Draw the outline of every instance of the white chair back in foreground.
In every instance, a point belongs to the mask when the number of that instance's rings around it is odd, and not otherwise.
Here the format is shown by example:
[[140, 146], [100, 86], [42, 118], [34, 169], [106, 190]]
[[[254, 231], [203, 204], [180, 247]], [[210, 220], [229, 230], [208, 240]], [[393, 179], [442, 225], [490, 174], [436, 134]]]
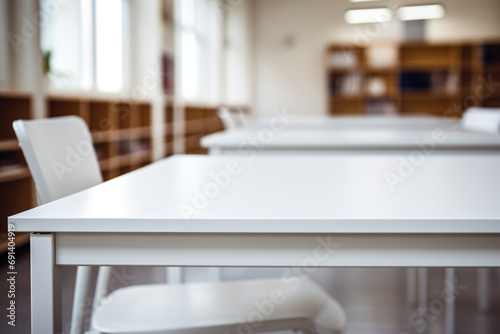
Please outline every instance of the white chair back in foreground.
[[241, 127], [243, 128], [248, 127], [250, 122], [249, 121], [247, 115], [243, 110], [242, 108], [239, 108], [237, 112], [238, 119]]

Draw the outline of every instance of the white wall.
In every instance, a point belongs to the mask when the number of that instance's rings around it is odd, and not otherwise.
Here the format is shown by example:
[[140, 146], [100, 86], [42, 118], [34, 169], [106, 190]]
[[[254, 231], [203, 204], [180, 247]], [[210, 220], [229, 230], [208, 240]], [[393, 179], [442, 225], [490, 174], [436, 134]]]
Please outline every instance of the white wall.
[[17, 90], [28, 91], [35, 90], [42, 79], [42, 57], [39, 44], [40, 36], [40, 26], [32, 17], [39, 12], [38, 1], [32, 0], [20, 0], [18, 1], [4, 1], [2, 4], [2, 32], [6, 34], [0, 37], [0, 46], [2, 49], [2, 75], [0, 75], [5, 82], [2, 88]]
[[161, 42], [161, 29], [162, 25], [161, 20], [160, 4], [158, 0], [150, 1], [130, 1], [130, 60], [130, 83], [131, 97], [134, 101], [143, 98], [149, 98], [152, 103], [153, 159], [156, 160], [162, 158], [164, 154], [163, 127], [164, 119], [162, 91]]
[[[398, 39], [401, 35], [400, 23], [392, 23], [396, 27], [395, 32], [389, 26], [371, 25], [348, 25], [343, 18], [344, 12], [350, 8], [393, 6], [398, 4], [397, 0], [359, 3], [355, 4], [344, 0], [255, 0], [255, 97], [254, 106], [258, 114], [270, 113], [275, 107], [286, 107], [292, 114], [319, 115], [326, 113], [326, 82], [323, 61], [325, 47], [328, 42], [364, 43], [379, 39]], [[401, 0], [402, 5], [410, 4], [441, 3], [445, 5], [447, 13], [443, 19], [431, 21], [427, 27], [427, 35], [430, 40], [449, 40], [478, 39], [500, 37], [500, 0], [457, 0], [423, 1]]]
[[[161, 29], [162, 25], [161, 20], [160, 5], [158, 0], [152, 1], [130, 1], [130, 65], [131, 71], [130, 76], [131, 88], [136, 89], [139, 93], [139, 87], [143, 87], [148, 96], [161, 95], [162, 91], [161, 69]], [[148, 85], [147, 81], [153, 74], [158, 81], [153, 85]]]
[[500, 0], [477, 0], [473, 1], [467, 0], [448, 0], [437, 2], [443, 3], [446, 9], [446, 15], [442, 19], [429, 21], [427, 29], [428, 36], [430, 40], [462, 40], [485, 39], [496, 39], [500, 38]]
[[230, 2], [221, 10], [225, 10], [226, 17], [225, 28], [225, 47], [224, 60], [225, 64], [224, 71], [224, 94], [223, 101], [230, 105], [247, 105], [251, 104], [253, 97], [253, 87], [252, 83], [254, 79], [253, 75], [254, 71], [253, 36], [254, 24], [253, 19], [254, 1], [247, 1], [239, 0]]
[[9, 35], [0, 37], [0, 47], [6, 49], [2, 52], [2, 59], [3, 65], [2, 72], [7, 71], [0, 76], [4, 81], [3, 88], [10, 90], [28, 91], [32, 92], [33, 100], [33, 111], [31, 116], [36, 118], [43, 117], [45, 113], [44, 91], [42, 61], [42, 55], [40, 49], [40, 25], [37, 21], [37, 14], [40, 13], [39, 2], [36, 0], [20, 0], [16, 1], [5, 1], [0, 8], [4, 11], [2, 19], [9, 18], [3, 22], [2, 32], [7, 31]]

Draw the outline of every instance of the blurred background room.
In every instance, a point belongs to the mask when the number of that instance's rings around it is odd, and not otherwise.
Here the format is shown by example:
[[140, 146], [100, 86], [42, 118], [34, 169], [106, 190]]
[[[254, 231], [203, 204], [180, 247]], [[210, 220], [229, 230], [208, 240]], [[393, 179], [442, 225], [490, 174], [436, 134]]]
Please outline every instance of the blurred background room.
[[[12, 128], [13, 120], [78, 115], [86, 121], [92, 133], [104, 180], [109, 180], [175, 154], [208, 154], [210, 148], [200, 142], [202, 137], [234, 127], [253, 127], [280, 113], [294, 119], [312, 123], [338, 116], [361, 118], [428, 117], [455, 125], [469, 107], [500, 108], [500, 0], [112, 0], [0, 0], [0, 249], [3, 269], [6, 264], [6, 217], [38, 205], [35, 187]], [[310, 276], [338, 299], [345, 309], [349, 320], [348, 333], [443, 333], [443, 316], [414, 317], [419, 305], [407, 289], [408, 277], [405, 268], [381, 269], [317, 269]], [[456, 333], [500, 333], [500, 277], [496, 271], [488, 272], [486, 279], [490, 286], [487, 305], [478, 309], [478, 278], [474, 268], [457, 270], [461, 282], [468, 287], [457, 301]], [[117, 287], [131, 284], [160, 282], [165, 276], [164, 269], [121, 268], [122, 279], [115, 279]], [[18, 328], [0, 326], [1, 333], [26, 333], [29, 329], [29, 284], [19, 282]], [[230, 268], [224, 271], [222, 279], [277, 276], [282, 270]], [[438, 298], [443, 288], [443, 269], [435, 268], [428, 271], [427, 301]], [[29, 276], [29, 235], [17, 234], [18, 266]], [[65, 267], [63, 321], [70, 318], [74, 271]], [[203, 281], [211, 279], [203, 269], [190, 268], [186, 272], [186, 281]], [[372, 122], [358, 131], [372, 131]]]

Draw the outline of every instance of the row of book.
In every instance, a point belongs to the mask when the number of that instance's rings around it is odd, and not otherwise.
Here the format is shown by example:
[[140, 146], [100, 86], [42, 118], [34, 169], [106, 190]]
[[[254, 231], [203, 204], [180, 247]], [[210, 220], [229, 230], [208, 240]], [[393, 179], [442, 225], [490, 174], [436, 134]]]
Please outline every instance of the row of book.
[[414, 72], [404, 72], [400, 73], [400, 88], [402, 93], [425, 92], [440, 94], [445, 94], [452, 95], [457, 93], [459, 88], [459, 72], [455, 71], [438, 71], [430, 72], [416, 71]]
[[[366, 49], [366, 60], [369, 67], [374, 69], [393, 68], [398, 63], [398, 51], [396, 47], [387, 45], [381, 45], [379, 46], [373, 46]], [[361, 54], [359, 51], [355, 50], [344, 49], [331, 52], [327, 60], [329, 67], [333, 69], [355, 69], [360, 67], [361, 63]], [[481, 59], [485, 67], [500, 67], [500, 44], [486, 44], [482, 46], [481, 55]]]
[[453, 95], [459, 92], [460, 78], [460, 73], [456, 71], [410, 71], [399, 73], [399, 87], [391, 87], [385, 76], [364, 76], [360, 73], [349, 73], [341, 74], [337, 73], [330, 76], [329, 88], [331, 95], [352, 96], [363, 94], [370, 96], [385, 96], [390, 91], [394, 91], [399, 90], [402, 94], [411, 93], [429, 93]]
[[500, 44], [485, 44], [483, 47], [482, 53], [483, 63], [485, 67], [500, 67]]
[[[398, 50], [396, 47], [388, 45], [380, 45], [378, 46], [372, 46], [366, 49], [366, 58], [367, 64], [370, 68], [377, 69], [392, 68], [397, 65], [398, 57]], [[361, 54], [359, 51], [355, 50], [344, 49], [331, 52], [329, 55], [328, 62], [330, 68], [335, 69], [350, 69], [359, 68], [361, 61]]]

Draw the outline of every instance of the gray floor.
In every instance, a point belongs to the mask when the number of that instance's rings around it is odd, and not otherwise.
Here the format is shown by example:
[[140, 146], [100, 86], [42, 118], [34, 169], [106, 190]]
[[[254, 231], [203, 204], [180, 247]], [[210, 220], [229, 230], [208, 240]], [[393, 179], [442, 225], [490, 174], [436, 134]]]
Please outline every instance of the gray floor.
[[[441, 293], [444, 288], [444, 269], [429, 269], [429, 289], [428, 302], [432, 310], [422, 316], [416, 313], [416, 307], [406, 305], [406, 269], [383, 268], [385, 269], [314, 269], [309, 276], [322, 286], [343, 305], [348, 317], [348, 334], [408, 334], [421, 333], [438, 334], [443, 332], [443, 315], [439, 309]], [[471, 268], [457, 270], [458, 283], [467, 286], [457, 298], [457, 311], [456, 324], [457, 334], [495, 334], [500, 333], [500, 280], [496, 270], [490, 270], [490, 309], [487, 313], [479, 315], [476, 309], [476, 270]], [[16, 327], [9, 326], [5, 315], [1, 317], [0, 333], [29, 333], [30, 326], [29, 321], [29, 246], [17, 250], [16, 315]], [[165, 280], [165, 268], [134, 268], [116, 267], [110, 283], [110, 290], [129, 285], [161, 282]], [[64, 333], [69, 333], [69, 326], [75, 270], [66, 266], [63, 270], [63, 315]], [[233, 279], [267, 277], [278, 277], [284, 269], [255, 269], [231, 268], [224, 271], [225, 279]], [[187, 282], [202, 281], [206, 279], [206, 271], [202, 268], [189, 268], [186, 273]], [[2, 300], [1, 309], [6, 313], [8, 288], [6, 279], [2, 279]], [[0, 266], [5, 278], [8, 270], [6, 256], [2, 254]]]

